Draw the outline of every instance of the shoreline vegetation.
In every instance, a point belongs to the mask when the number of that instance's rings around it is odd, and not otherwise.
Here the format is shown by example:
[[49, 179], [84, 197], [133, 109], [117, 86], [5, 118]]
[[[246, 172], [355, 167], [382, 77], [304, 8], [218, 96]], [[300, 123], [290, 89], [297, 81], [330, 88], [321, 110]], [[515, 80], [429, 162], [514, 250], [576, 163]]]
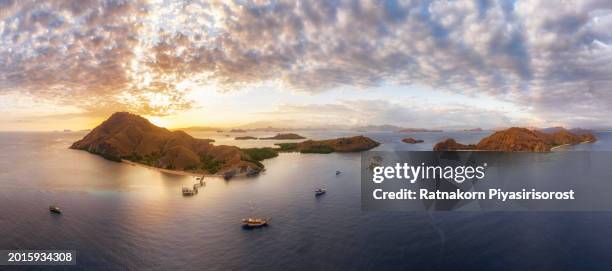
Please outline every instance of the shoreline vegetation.
[[[255, 176], [264, 169], [263, 160], [277, 157], [279, 152], [321, 153], [342, 152], [358, 152], [371, 149], [381, 144], [371, 139], [363, 136], [346, 137], [327, 140], [310, 140], [282, 145], [276, 148], [269, 147], [257, 148], [240, 148], [235, 146], [213, 145], [212, 140], [195, 138], [180, 130], [171, 131], [165, 128], [155, 126], [146, 119], [140, 116], [125, 112], [117, 112], [82, 138], [72, 144], [69, 148], [88, 151], [93, 154], [99, 155], [108, 160], [158, 169], [163, 172], [182, 175], [198, 175], [223, 176], [228, 179], [235, 176]], [[270, 139], [291, 139], [304, 138], [296, 134], [278, 134]]]

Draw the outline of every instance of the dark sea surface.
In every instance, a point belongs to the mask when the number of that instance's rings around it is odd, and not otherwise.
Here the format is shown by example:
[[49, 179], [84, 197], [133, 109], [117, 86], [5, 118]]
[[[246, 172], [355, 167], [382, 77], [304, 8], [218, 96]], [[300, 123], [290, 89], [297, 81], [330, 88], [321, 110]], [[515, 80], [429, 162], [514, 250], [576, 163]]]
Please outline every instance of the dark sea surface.
[[[218, 178], [206, 178], [207, 185], [194, 197], [182, 197], [180, 188], [195, 183], [194, 177], [170, 175], [143, 167], [111, 162], [83, 151], [69, 150], [68, 146], [86, 133], [0, 133], [0, 249], [69, 249], [77, 251], [77, 266], [48, 269], [57, 270], [462, 270], [612, 270], [612, 212], [363, 212], [360, 207], [360, 154], [309, 154], [283, 153], [278, 157], [264, 161], [267, 171], [256, 178], [236, 178], [228, 181]], [[381, 132], [364, 134], [382, 143], [376, 150], [430, 150], [435, 142], [451, 137], [460, 142], [474, 143], [491, 132], [455, 132], [402, 134]], [[247, 147], [270, 146], [278, 141], [236, 141], [232, 138], [240, 134], [212, 133], [192, 133], [198, 137], [216, 139], [216, 143]], [[598, 132], [598, 142], [555, 149], [568, 155], [575, 150], [612, 151], [612, 133]], [[252, 217], [272, 217], [271, 226], [246, 231], [240, 225], [241, 218]], [[316, 132], [299, 132], [310, 138], [329, 138], [356, 134], [352, 132], [333, 131]], [[413, 145], [400, 142], [404, 135], [424, 139], [426, 143]], [[55, 202], [65, 211], [61, 216], [51, 215], [47, 207]], [[0, 266], [0, 270], [44, 270], [44, 267], [16, 267]], [[324, 185], [329, 192], [321, 197], [314, 197], [313, 189]], [[257, 136], [268, 136], [275, 133], [250, 134]], [[344, 172], [336, 177], [335, 170]]]

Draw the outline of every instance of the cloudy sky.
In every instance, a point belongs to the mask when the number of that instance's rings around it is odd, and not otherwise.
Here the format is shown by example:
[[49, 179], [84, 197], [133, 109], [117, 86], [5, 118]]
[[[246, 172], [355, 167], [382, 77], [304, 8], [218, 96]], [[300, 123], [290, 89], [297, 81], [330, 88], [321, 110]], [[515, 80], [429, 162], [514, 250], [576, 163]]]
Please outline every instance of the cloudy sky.
[[505, 1], [483, 0], [455, 1], [178, 1], [22, 1], [0, 0], [0, 130], [89, 129], [113, 112], [126, 110], [147, 116], [156, 123], [170, 127], [193, 126], [231, 126], [249, 123], [284, 123], [361, 125], [386, 123], [409, 127], [456, 127], [551, 126], [612, 127], [612, 27], [612, 0]]

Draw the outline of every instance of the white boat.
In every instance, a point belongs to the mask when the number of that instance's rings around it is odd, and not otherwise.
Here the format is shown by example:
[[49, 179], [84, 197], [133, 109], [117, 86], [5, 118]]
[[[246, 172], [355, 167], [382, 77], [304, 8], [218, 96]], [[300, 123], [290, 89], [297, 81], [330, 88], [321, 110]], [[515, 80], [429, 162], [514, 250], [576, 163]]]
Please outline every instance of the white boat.
[[326, 193], [326, 189], [324, 188], [319, 188], [315, 189], [315, 196], [319, 196], [324, 194]]
[[52, 212], [50, 213], [61, 214], [61, 210], [58, 206], [54, 205], [50, 205], [52, 206], [49, 206], [49, 211]]

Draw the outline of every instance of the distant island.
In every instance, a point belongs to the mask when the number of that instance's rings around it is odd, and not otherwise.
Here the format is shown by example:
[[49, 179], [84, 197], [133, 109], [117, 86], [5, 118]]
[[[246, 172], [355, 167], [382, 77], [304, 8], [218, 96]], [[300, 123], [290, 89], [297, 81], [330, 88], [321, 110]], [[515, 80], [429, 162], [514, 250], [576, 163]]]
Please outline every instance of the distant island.
[[481, 128], [473, 128], [471, 129], [466, 129], [463, 131], [472, 132], [480, 132], [484, 130]]
[[407, 133], [424, 132], [443, 132], [443, 130], [436, 129], [432, 129], [416, 128], [405, 128], [398, 131], [400, 133]]
[[277, 128], [269, 126], [267, 127], [251, 128], [247, 130], [251, 131], [268, 132], [277, 132], [282, 131], [287, 129], [283, 128]]
[[217, 131], [220, 129], [215, 127], [197, 126], [191, 126], [193, 127], [189, 127], [177, 129], [175, 130], [189, 131], [200, 132]]
[[247, 148], [243, 149], [233, 146], [216, 146], [212, 144], [212, 140], [195, 138], [183, 131], [171, 131], [165, 128], [156, 126], [143, 117], [125, 112], [117, 112], [91, 131], [83, 138], [73, 143], [70, 148], [80, 150], [84, 150], [101, 156], [106, 159], [118, 162], [135, 163], [165, 170], [172, 173], [177, 172], [187, 172], [197, 174], [221, 174], [234, 176], [241, 175], [254, 176], [265, 167], [260, 161], [278, 156], [278, 152], [289, 152], [296, 151], [308, 153], [353, 152], [368, 150], [380, 144], [369, 138], [361, 136], [316, 141], [310, 140], [288, 146], [284, 145], [277, 148]]
[[352, 128], [351, 130], [355, 131], [366, 132], [396, 132], [402, 129], [402, 127], [397, 126], [388, 124], [385, 124], [381, 125], [372, 125], [360, 126]]
[[228, 132], [233, 133], [245, 133], [248, 131], [241, 129], [232, 129]]
[[548, 133], [537, 130], [532, 130], [525, 128], [513, 127], [505, 130], [498, 131], [491, 135], [482, 139], [476, 145], [472, 144], [468, 145], [459, 143], [452, 139], [448, 139], [442, 142], [437, 143], [434, 147], [435, 151], [475, 150], [496, 151], [517, 151], [540, 152], [547, 152], [558, 146], [567, 145], [573, 145], [581, 143], [591, 143], [597, 140], [594, 135], [589, 132], [583, 130], [573, 133], [563, 128], [557, 129]]
[[304, 139], [306, 138], [302, 136], [294, 133], [278, 133], [277, 135], [270, 137], [266, 137], [260, 138], [258, 139], [265, 140], [289, 140]]
[[381, 125], [371, 125], [357, 126], [349, 129], [349, 130], [363, 132], [393, 132], [406, 133], [429, 132], [442, 132], [442, 130], [436, 129], [414, 128], [407, 128], [389, 124], [383, 124]]
[[312, 153], [321, 153], [344, 152], [356, 152], [365, 151], [376, 147], [381, 144], [365, 136], [356, 136], [352, 137], [347, 137], [325, 140], [309, 140], [298, 143], [280, 143], [274, 144], [280, 147], [280, 151], [289, 152]]
[[257, 138], [258, 137], [248, 136], [238, 136], [240, 137], [235, 137], [235, 140], [256, 140]]
[[406, 143], [411, 144], [423, 143], [425, 141], [418, 139], [416, 139], [411, 137], [407, 137], [402, 139], [402, 142]]

